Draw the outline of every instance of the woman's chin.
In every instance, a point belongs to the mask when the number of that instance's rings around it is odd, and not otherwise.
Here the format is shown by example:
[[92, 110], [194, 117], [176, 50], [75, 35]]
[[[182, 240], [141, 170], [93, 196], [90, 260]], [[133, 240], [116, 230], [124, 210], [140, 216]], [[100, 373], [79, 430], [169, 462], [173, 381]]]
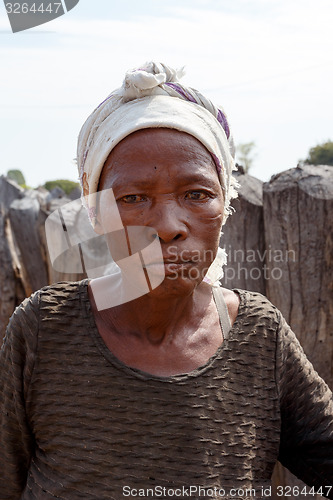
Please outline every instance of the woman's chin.
[[176, 296], [180, 297], [190, 295], [195, 289], [202, 281], [202, 278], [198, 278], [194, 279], [188, 276], [180, 275], [177, 276], [173, 273], [166, 273], [165, 277], [162, 283], [148, 294], [152, 297], [157, 296], [159, 297]]

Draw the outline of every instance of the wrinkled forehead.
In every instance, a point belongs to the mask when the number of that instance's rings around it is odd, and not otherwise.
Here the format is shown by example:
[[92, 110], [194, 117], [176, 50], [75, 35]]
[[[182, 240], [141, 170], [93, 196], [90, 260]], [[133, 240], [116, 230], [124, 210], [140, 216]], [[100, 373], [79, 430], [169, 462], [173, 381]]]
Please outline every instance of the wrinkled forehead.
[[218, 171], [212, 155], [198, 139], [190, 134], [170, 128], [160, 127], [143, 129], [132, 133], [118, 143], [108, 156], [102, 171], [99, 184], [99, 190], [111, 187], [113, 178], [123, 182], [135, 179], [139, 180], [145, 178], [149, 181], [149, 175], [152, 181], [163, 174], [165, 175], [165, 170], [182, 179], [194, 177], [209, 178], [219, 183]]
[[[142, 129], [163, 127], [182, 131], [194, 136], [210, 151], [218, 168], [229, 175], [230, 171], [229, 164], [232, 160], [226, 135], [216, 118], [207, 110], [188, 102], [173, 98], [158, 95], [128, 102], [123, 104], [102, 119], [98, 113], [94, 116], [93, 122], [85, 125], [86, 132], [82, 132], [82, 137], [89, 136], [87, 140], [79, 140], [81, 146], [84, 142], [88, 144], [83, 154], [81, 149], [81, 160], [80, 166], [82, 178], [86, 176], [89, 186], [89, 191], [92, 192], [96, 190], [102, 169], [109, 154], [119, 143], [131, 133]], [[229, 183], [229, 178], [224, 186], [227, 187]], [[221, 182], [225, 180], [223, 175]]]
[[186, 152], [186, 155], [194, 161], [205, 157], [208, 163], [215, 165], [214, 157], [202, 142], [192, 134], [171, 128], [161, 127], [150, 127], [133, 132], [120, 141], [109, 154], [104, 165], [116, 162], [121, 158], [125, 159], [134, 157], [139, 154], [143, 155], [147, 158], [156, 158], [156, 160], [166, 155], [176, 161], [181, 153]]

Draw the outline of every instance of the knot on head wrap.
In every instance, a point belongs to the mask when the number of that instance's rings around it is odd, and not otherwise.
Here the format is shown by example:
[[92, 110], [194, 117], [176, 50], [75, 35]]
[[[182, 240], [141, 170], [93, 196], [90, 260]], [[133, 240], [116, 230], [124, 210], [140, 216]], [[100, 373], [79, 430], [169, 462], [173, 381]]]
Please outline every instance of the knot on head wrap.
[[[78, 142], [77, 159], [80, 179], [83, 191], [83, 197], [96, 193], [104, 164], [112, 149], [125, 137], [140, 129], [160, 127], [176, 129], [196, 137], [206, 148], [214, 159], [225, 199], [224, 222], [231, 211], [230, 201], [237, 196], [237, 183], [231, 172], [236, 169], [234, 159], [234, 144], [227, 118], [223, 110], [218, 108], [208, 99], [195, 89], [184, 86], [178, 82], [184, 73], [184, 69], [176, 70], [161, 63], [149, 62], [141, 67], [127, 72], [122, 87], [112, 92], [94, 111], [87, 119], [80, 132]], [[94, 204], [89, 201], [87, 208], [92, 223], [95, 217]]]
[[157, 95], [157, 92], [160, 93], [158, 87], [163, 84], [167, 83], [178, 82], [184, 74], [184, 69], [176, 70], [160, 63], [148, 62], [144, 67], [128, 71], [125, 76], [123, 84], [123, 98], [125, 103], [131, 100], [149, 95]]

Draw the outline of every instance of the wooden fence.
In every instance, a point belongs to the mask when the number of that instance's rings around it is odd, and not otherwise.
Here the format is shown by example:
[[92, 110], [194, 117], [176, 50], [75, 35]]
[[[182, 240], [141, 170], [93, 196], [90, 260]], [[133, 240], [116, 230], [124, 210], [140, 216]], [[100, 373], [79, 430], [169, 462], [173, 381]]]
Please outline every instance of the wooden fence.
[[[229, 256], [223, 281], [226, 288], [243, 288], [263, 293], [280, 309], [299, 339], [308, 357], [329, 386], [333, 389], [333, 285], [332, 272], [333, 250], [333, 167], [306, 165], [277, 174], [266, 184], [248, 175], [238, 174], [238, 179], [241, 185], [239, 198], [232, 203], [236, 211], [227, 221], [221, 241]], [[59, 206], [70, 201], [55, 192], [50, 194], [44, 190], [24, 191], [8, 179], [0, 177], [0, 337], [4, 333], [6, 325], [15, 307], [27, 296], [42, 286], [58, 281], [83, 279], [83, 275], [60, 275], [52, 269], [47, 252], [44, 224], [47, 216]], [[273, 476], [273, 484], [305, 486], [278, 463]], [[303, 499], [316, 497], [302, 495]]]

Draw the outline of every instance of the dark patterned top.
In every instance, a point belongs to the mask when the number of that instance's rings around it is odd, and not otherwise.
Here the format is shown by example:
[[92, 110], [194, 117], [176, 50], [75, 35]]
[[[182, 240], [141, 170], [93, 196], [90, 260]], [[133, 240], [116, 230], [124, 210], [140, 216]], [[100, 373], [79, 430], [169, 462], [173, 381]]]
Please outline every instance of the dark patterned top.
[[325, 496], [333, 498], [333, 448], [333, 409], [332, 394], [306, 358], [296, 338], [276, 308], [263, 296], [257, 293], [238, 290], [240, 297], [239, 313], [227, 339], [205, 365], [187, 374], [165, 377], [154, 376], [127, 366], [115, 358], [105, 345], [97, 330], [88, 297], [87, 280], [77, 283], [62, 283], [46, 287], [25, 300], [12, 316], [1, 352], [0, 404], [1, 408], [0, 500], [30, 499], [102, 500], [144, 497], [149, 498], [267, 498], [271, 475], [277, 458], [308, 485], [323, 489]]

